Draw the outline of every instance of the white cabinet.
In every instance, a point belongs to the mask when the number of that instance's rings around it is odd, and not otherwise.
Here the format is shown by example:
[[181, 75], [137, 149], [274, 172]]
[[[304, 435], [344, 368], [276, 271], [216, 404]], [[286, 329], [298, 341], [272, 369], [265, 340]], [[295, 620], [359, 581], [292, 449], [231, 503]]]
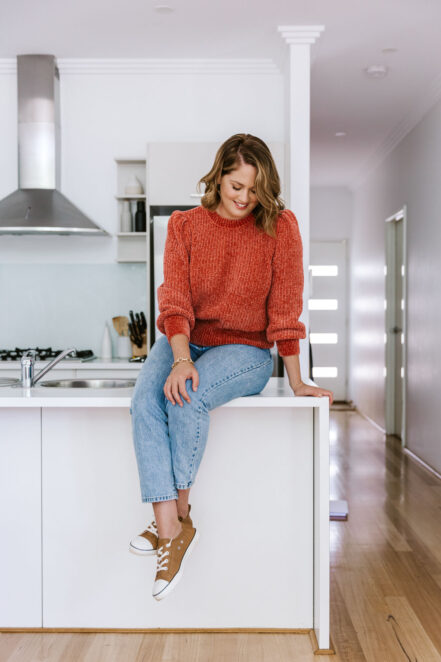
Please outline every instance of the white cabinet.
[[[198, 180], [203, 176], [208, 173], [212, 166], [216, 152], [221, 143], [215, 142], [168, 143], [163, 142], [159, 143], [149, 143], [147, 147], [147, 186], [148, 202], [150, 206], [164, 205], [171, 206], [178, 205], [197, 206], [200, 200], [196, 188]], [[202, 186], [201, 194], [204, 192], [204, 186]]]
[[[147, 199], [150, 206], [164, 205], [169, 206], [178, 205], [197, 206], [201, 200], [196, 188], [199, 180], [211, 170], [218, 149], [222, 142], [161, 142], [147, 144]], [[268, 144], [276, 164], [282, 184], [283, 191], [284, 173], [284, 143], [277, 142]], [[201, 195], [204, 191], [205, 186], [201, 185]]]
[[131, 418], [127, 408], [107, 408], [50, 408], [42, 410], [43, 466], [43, 571], [44, 583], [43, 606], [43, 627], [85, 627], [90, 628], [143, 627], [150, 626], [150, 612], [152, 608], [151, 585], [155, 570], [155, 560], [137, 557], [128, 551], [129, 540], [153, 518], [152, 506], [141, 502], [138, 475], [131, 433]]
[[[313, 627], [313, 424], [311, 408], [252, 408], [245, 406], [218, 408], [211, 412], [211, 428], [206, 450], [192, 493], [196, 522], [201, 532], [201, 538], [177, 590], [163, 608], [150, 596], [156, 568], [154, 558], [144, 558], [131, 554], [128, 549], [129, 540], [153, 518], [152, 504], [141, 503], [139, 482], [131, 431], [131, 419], [127, 408], [46, 408], [42, 412], [43, 574], [43, 627], [72, 628], [240, 627], [309, 628]], [[283, 582], [274, 582], [274, 559], [263, 542], [259, 523], [269, 521], [278, 533], [277, 563], [284, 569]], [[222, 548], [216, 540], [220, 530], [235, 543]], [[271, 496], [270, 500], [259, 501], [263, 485]], [[238, 586], [232, 601], [230, 585]], [[272, 452], [268, 451], [268, 438], [273, 439]]]
[[40, 408], [27, 408], [25, 409], [3, 409], [0, 418], [0, 510], [1, 532], [0, 559], [0, 627], [42, 627], [41, 603], [42, 599], [41, 545], [41, 457]]
[[[313, 479], [314, 429], [312, 408], [281, 408], [249, 407], [247, 397], [244, 402], [212, 411], [209, 439], [192, 493], [196, 525], [200, 528], [201, 538], [177, 590], [167, 601], [166, 609], [153, 600], [151, 593], [156, 567], [154, 558], [145, 559], [129, 553], [129, 540], [153, 518], [152, 504], [141, 503], [139, 482], [131, 431], [131, 419], [127, 408], [49, 408], [42, 411], [43, 577], [43, 628], [134, 628], [183, 627], [191, 628], [236, 627], [313, 628], [314, 546]], [[274, 582], [274, 559], [262, 541], [261, 522], [269, 522], [278, 533], [277, 562], [283, 570], [283, 582]], [[219, 547], [217, 539], [220, 530], [226, 532], [234, 544]], [[263, 484], [272, 499], [259, 502]], [[230, 585], [239, 587], [232, 601]], [[268, 446], [269, 437], [273, 440], [271, 453]], [[223, 490], [227, 479], [228, 491]]]
[[[293, 397], [282, 381], [272, 379], [261, 394], [236, 399], [212, 411], [206, 450], [192, 492], [194, 520], [202, 535], [178, 588], [162, 606], [150, 596], [155, 573], [155, 559], [129, 554], [128, 541], [153, 518], [152, 503], [142, 503], [128, 404], [116, 406], [113, 396], [97, 406], [90, 400], [82, 406], [54, 406], [50, 400], [43, 409], [30, 407], [27, 395], [17, 409], [0, 400], [0, 491], [2, 544], [0, 548], [0, 627], [78, 628], [314, 628], [321, 648], [329, 649], [329, 405], [323, 398]], [[277, 535], [277, 561], [262, 542], [262, 522], [270, 522]], [[219, 530], [234, 544], [219, 546]], [[275, 581], [275, 565], [283, 569], [283, 582]], [[262, 500], [262, 485], [271, 498]], [[230, 586], [236, 587], [233, 601]]]

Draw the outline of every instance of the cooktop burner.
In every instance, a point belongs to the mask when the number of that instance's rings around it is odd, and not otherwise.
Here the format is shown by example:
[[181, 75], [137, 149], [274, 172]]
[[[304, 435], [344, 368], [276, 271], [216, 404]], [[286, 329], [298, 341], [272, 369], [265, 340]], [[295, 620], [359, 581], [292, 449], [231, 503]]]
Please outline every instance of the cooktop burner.
[[[29, 350], [33, 350], [35, 353], [35, 360], [40, 361], [51, 360], [61, 353], [64, 350], [54, 350], [50, 347], [46, 348], [38, 348], [40, 347], [22, 349], [17, 347], [12, 350], [4, 349], [0, 349], [0, 361], [20, 361], [21, 357], [25, 355]], [[92, 350], [77, 350], [75, 355], [70, 355], [65, 358], [65, 360], [77, 360], [95, 357]]]

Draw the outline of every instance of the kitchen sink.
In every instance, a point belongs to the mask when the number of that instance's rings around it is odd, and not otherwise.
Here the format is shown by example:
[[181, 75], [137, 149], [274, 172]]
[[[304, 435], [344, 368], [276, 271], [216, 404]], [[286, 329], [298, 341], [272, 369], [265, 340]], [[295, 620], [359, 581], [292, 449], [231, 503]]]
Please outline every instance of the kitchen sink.
[[0, 386], [10, 387], [14, 386], [21, 385], [20, 381], [19, 379], [11, 378], [0, 378]]
[[62, 379], [58, 380], [53, 380], [45, 381], [35, 384], [35, 386], [39, 386], [63, 388], [99, 388], [103, 389], [110, 388], [129, 388], [135, 385], [136, 380], [124, 379]]

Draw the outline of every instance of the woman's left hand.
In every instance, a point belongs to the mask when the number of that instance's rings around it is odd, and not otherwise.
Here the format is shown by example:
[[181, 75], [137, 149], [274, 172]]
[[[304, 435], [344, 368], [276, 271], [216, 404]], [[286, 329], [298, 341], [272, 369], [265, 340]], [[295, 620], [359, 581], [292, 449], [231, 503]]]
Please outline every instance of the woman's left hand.
[[296, 396], [310, 396], [317, 397], [328, 396], [330, 400], [330, 406], [333, 401], [333, 392], [328, 390], [327, 390], [300, 382], [300, 383], [294, 386], [290, 384], [290, 385]]

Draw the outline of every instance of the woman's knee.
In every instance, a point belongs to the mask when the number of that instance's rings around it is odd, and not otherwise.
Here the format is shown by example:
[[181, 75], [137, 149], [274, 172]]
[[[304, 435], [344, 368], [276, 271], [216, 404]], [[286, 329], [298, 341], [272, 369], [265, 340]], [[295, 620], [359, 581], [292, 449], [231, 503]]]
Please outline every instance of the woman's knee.
[[189, 403], [181, 393], [178, 393], [182, 402], [182, 407], [175, 398], [176, 405], [166, 398], [166, 406], [168, 414], [172, 416], [183, 416], [190, 415], [195, 412], [204, 411], [207, 409], [207, 405], [204, 399], [204, 389], [199, 386], [198, 390], [194, 392], [191, 387], [191, 382], [187, 381], [186, 388], [190, 401]]
[[131, 407], [132, 413], [141, 410], [145, 410], [148, 405], [157, 405], [163, 407], [165, 396], [163, 390], [163, 384], [156, 374], [151, 371], [140, 374], [134, 388], [131, 403]]
[[271, 357], [257, 365], [239, 367], [231, 374], [222, 376], [216, 381], [210, 384], [205, 390], [201, 392], [201, 397], [205, 407], [209, 410], [216, 408], [234, 399], [260, 393], [269, 381], [273, 371], [273, 361]]

